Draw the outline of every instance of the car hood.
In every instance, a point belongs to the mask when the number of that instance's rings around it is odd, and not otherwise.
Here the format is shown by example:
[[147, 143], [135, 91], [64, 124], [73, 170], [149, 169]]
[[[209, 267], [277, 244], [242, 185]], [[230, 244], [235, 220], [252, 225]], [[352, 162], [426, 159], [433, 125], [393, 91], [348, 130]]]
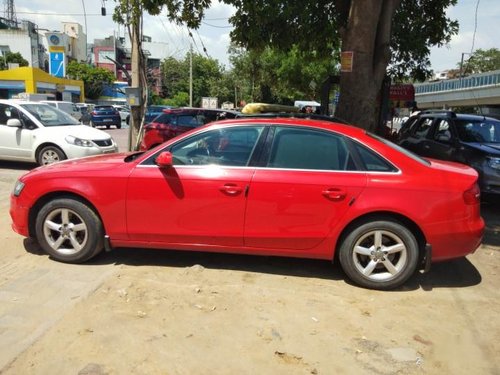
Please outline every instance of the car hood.
[[81, 139], [90, 140], [103, 140], [111, 138], [109, 134], [101, 130], [97, 129], [84, 125], [71, 125], [69, 126], [63, 126], [45, 127], [43, 130], [44, 134], [52, 134], [57, 137], [66, 136], [70, 135]]
[[500, 156], [500, 143], [486, 143], [470, 142], [462, 143], [470, 148], [489, 154], [497, 156]]
[[61, 175], [68, 176], [83, 173], [89, 176], [94, 172], [99, 171], [99, 175], [103, 175], [101, 171], [113, 171], [113, 173], [121, 166], [126, 165], [130, 165], [132, 168], [133, 162], [127, 163], [125, 161], [126, 157], [134, 153], [133, 151], [128, 153], [121, 153], [105, 154], [80, 158], [78, 159], [71, 159], [35, 168], [23, 176], [23, 180], [39, 175], [43, 175], [45, 177], [52, 177], [55, 175]]

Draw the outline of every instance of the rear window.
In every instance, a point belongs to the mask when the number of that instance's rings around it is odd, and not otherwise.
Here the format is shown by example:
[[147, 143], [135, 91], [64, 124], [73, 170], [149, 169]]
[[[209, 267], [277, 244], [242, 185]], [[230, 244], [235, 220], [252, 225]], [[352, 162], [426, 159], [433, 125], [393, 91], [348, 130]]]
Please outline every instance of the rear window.
[[111, 106], [95, 106], [95, 110], [112, 110], [115, 109]]

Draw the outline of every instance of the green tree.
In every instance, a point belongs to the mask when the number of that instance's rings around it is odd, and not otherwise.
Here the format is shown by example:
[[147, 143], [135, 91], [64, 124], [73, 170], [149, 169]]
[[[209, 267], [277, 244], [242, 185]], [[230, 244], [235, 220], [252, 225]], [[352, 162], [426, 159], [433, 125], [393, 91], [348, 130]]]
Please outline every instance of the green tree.
[[288, 51], [282, 51], [268, 47], [263, 50], [247, 50], [232, 46], [230, 50], [230, 60], [233, 66], [235, 85], [240, 88], [242, 100], [248, 101], [274, 102], [284, 104], [292, 104], [295, 99], [302, 99], [319, 100], [321, 82], [330, 74], [336, 70], [334, 59], [322, 56], [315, 53], [304, 52], [300, 50], [298, 46], [294, 46]]
[[[193, 78], [193, 106], [200, 106], [202, 97], [217, 97], [220, 102], [228, 100], [231, 90], [232, 84], [228, 82], [227, 75], [224, 69], [217, 60], [195, 53], [192, 56]], [[165, 59], [162, 64], [163, 81], [167, 90], [167, 96], [172, 99], [167, 103], [174, 103], [183, 102], [184, 95], [178, 96], [180, 93], [189, 93], [190, 61], [190, 51], [183, 60], [178, 60], [172, 57]], [[181, 105], [189, 105], [189, 94], [188, 94], [187, 103]], [[180, 104], [170, 104], [174, 106]]]
[[85, 96], [90, 99], [97, 99], [102, 93], [104, 86], [110, 85], [115, 81], [115, 77], [113, 73], [106, 69], [98, 67], [94, 67], [87, 64], [73, 61], [68, 64], [66, 71], [69, 78], [73, 79], [82, 80], [84, 83]]
[[24, 67], [29, 65], [29, 62], [25, 59], [22, 56], [19, 52], [13, 53], [15, 52], [9, 52], [5, 53], [4, 58], [0, 59], [0, 70], [5, 70], [8, 68], [8, 64], [11, 63], [15, 63], [19, 64], [20, 67]]
[[366, 129], [375, 130], [377, 124], [380, 94], [383, 81], [388, 71], [395, 76], [408, 76], [420, 78], [430, 74], [429, 53], [430, 46], [446, 43], [457, 30], [457, 23], [446, 17], [445, 10], [448, 6], [456, 4], [456, 0], [337, 0], [333, 1], [263, 0], [224, 0], [224, 2], [235, 6], [237, 12], [230, 20], [236, 28], [231, 35], [233, 41], [250, 49], [262, 49], [267, 45], [287, 52], [296, 44], [301, 51], [309, 51], [332, 59], [337, 50], [353, 53], [352, 66], [341, 74], [340, 86], [341, 94], [338, 109], [338, 116]]
[[496, 48], [492, 48], [487, 50], [478, 49], [471, 55], [469, 59], [462, 63], [462, 62], [457, 63], [457, 67], [462, 73], [466, 75], [470, 74], [487, 72], [496, 70], [500, 70], [500, 50]]
[[[339, 49], [353, 54], [352, 65], [341, 72], [340, 87], [341, 93], [337, 115], [365, 129], [375, 130], [378, 123], [381, 88], [390, 65], [393, 74], [420, 77], [430, 73], [429, 46], [445, 44], [458, 29], [457, 23], [446, 17], [445, 8], [456, 4], [456, 0], [272, 0], [222, 0], [228, 4], [233, 5], [237, 11], [230, 21], [235, 27], [231, 35], [233, 41], [249, 50], [260, 49], [269, 46], [287, 52], [295, 45], [301, 50], [332, 58]], [[119, 12], [122, 16], [130, 14], [131, 4], [135, 4], [130, 24], [136, 27], [144, 11], [157, 15], [166, 7], [169, 19], [186, 25], [191, 28], [197, 28], [200, 24], [205, 9], [212, 5], [210, 0], [120, 0]], [[127, 22], [126, 17], [116, 18], [121, 23]]]

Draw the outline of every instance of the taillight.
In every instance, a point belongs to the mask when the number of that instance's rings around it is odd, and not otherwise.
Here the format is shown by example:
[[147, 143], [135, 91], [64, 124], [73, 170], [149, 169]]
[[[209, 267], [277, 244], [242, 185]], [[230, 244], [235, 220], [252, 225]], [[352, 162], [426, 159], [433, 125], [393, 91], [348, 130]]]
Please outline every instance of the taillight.
[[96, 111], [92, 111], [91, 114], [92, 115], [96, 115], [97, 114]]
[[469, 205], [478, 204], [480, 203], [480, 190], [478, 185], [474, 183], [474, 185], [463, 193], [464, 202]]

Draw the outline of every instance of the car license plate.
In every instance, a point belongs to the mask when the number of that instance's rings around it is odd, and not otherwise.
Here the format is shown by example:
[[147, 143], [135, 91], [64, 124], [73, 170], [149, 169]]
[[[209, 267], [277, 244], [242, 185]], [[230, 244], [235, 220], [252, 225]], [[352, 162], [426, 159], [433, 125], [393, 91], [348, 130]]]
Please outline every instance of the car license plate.
[[114, 120], [110, 119], [105, 119], [102, 121], [106, 122], [110, 122]]

